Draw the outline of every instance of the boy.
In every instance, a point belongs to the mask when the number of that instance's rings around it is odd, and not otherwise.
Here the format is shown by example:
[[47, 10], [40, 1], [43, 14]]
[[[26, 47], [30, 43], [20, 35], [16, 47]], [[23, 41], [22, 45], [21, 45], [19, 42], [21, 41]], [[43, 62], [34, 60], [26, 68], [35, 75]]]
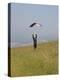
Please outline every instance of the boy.
[[32, 34], [33, 41], [34, 47], [35, 50], [37, 47], [37, 35], [36, 33], [34, 37], [34, 34]]

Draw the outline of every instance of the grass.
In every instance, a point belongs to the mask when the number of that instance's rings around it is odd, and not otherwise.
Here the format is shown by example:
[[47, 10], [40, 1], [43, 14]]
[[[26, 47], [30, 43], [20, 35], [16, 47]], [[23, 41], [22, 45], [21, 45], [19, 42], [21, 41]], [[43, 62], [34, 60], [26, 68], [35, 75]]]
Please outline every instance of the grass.
[[36, 50], [33, 49], [33, 46], [28, 46], [15, 48], [11, 48], [11, 76], [25, 76], [40, 75], [44, 75], [57, 74], [58, 72], [58, 44], [55, 40], [54, 42], [50, 42], [46, 43], [38, 44], [38, 46]]

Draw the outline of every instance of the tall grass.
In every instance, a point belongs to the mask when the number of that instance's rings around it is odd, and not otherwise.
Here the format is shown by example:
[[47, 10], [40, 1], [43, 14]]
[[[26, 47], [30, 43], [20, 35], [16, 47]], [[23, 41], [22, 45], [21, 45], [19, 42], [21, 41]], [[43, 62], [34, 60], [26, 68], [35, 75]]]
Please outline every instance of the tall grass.
[[38, 44], [37, 48], [38, 49], [34, 50], [33, 46], [28, 46], [15, 48], [11, 48], [11, 76], [25, 76], [40, 75], [44, 75], [57, 74], [58, 72], [58, 43], [56, 42], [50, 42], [46, 43]]

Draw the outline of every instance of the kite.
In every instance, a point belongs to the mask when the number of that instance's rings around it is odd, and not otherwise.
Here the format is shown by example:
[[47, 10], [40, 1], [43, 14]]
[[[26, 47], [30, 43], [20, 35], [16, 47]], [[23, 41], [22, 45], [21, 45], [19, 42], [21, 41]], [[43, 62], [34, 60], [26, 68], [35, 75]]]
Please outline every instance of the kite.
[[38, 26], [42, 26], [42, 24], [36, 23], [35, 22], [31, 24], [30, 27]]

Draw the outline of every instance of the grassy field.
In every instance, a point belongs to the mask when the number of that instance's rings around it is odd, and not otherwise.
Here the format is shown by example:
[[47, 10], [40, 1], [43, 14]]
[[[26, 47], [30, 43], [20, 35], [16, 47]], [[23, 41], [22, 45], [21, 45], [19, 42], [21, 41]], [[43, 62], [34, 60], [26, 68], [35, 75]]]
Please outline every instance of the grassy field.
[[28, 46], [16, 48], [11, 48], [11, 76], [25, 76], [40, 75], [44, 75], [57, 74], [58, 72], [58, 44], [55, 40], [54, 42], [50, 42], [46, 43], [38, 44], [38, 46], [36, 50], [34, 50], [33, 46]]

